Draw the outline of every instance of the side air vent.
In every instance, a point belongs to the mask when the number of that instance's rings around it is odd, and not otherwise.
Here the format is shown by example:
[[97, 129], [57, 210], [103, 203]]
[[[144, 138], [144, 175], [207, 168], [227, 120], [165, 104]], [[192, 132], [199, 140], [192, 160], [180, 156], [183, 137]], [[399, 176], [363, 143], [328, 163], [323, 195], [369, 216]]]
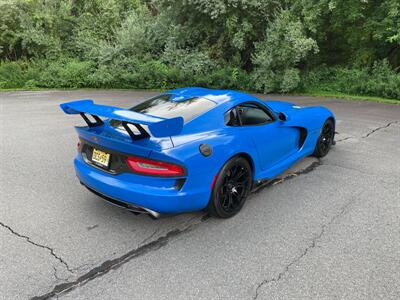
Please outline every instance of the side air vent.
[[307, 130], [305, 128], [301, 127], [299, 127], [300, 134], [299, 145], [299, 149], [301, 149], [304, 143], [307, 136]]

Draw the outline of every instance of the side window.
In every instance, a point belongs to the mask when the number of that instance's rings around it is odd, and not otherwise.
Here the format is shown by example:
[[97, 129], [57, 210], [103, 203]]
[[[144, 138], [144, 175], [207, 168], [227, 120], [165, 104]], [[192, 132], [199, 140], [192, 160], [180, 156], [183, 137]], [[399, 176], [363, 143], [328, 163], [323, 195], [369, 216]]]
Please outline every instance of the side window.
[[273, 119], [267, 112], [257, 105], [255, 104], [250, 103], [246, 103], [246, 104], [239, 105], [236, 110], [241, 121], [242, 126], [251, 125], [255, 125], [262, 124], [273, 121]]

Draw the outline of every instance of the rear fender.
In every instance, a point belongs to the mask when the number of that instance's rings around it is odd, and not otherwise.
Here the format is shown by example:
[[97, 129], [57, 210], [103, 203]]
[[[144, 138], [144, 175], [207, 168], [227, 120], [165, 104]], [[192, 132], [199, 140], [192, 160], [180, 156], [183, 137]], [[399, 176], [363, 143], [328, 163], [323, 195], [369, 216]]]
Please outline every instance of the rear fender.
[[[194, 138], [193, 142], [188, 142], [172, 148], [161, 151], [163, 152], [153, 151], [150, 156], [152, 159], [161, 159], [168, 157], [181, 162], [186, 167], [188, 175], [188, 180], [185, 184], [184, 188], [188, 188], [196, 190], [205, 188], [209, 193], [211, 190], [211, 185], [214, 177], [220, 170], [227, 160], [240, 153], [245, 153], [251, 157], [254, 168], [254, 173], [257, 173], [259, 164], [257, 160], [258, 158], [253, 141], [250, 137], [234, 134], [229, 130], [235, 130], [235, 128], [225, 128], [225, 129], [208, 133], [201, 139]], [[211, 154], [207, 156], [200, 153], [200, 146], [206, 144], [211, 148]], [[248, 146], [243, 147], [244, 144]]]

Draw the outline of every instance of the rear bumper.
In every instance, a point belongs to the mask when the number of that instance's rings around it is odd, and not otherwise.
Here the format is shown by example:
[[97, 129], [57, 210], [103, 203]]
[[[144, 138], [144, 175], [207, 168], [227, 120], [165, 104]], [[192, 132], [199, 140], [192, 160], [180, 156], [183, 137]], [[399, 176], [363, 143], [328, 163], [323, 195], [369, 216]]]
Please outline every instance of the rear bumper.
[[76, 174], [82, 184], [97, 193], [109, 198], [137, 207], [145, 208], [157, 213], [166, 214], [194, 211], [203, 209], [207, 205], [210, 195], [209, 187], [201, 187], [191, 188], [190, 177], [181, 189], [179, 190], [171, 184], [172, 179], [160, 178], [154, 178], [128, 173], [124, 173], [116, 175], [105, 172], [87, 164], [83, 161], [81, 155], [78, 154], [74, 161]]
[[159, 218], [160, 214], [157, 212], [150, 210], [149, 209], [134, 205], [114, 199], [100, 193], [85, 185], [81, 182], [82, 186], [83, 185], [89, 190], [93, 193], [102, 198], [111, 204], [128, 210], [136, 214], [148, 214], [155, 218]]

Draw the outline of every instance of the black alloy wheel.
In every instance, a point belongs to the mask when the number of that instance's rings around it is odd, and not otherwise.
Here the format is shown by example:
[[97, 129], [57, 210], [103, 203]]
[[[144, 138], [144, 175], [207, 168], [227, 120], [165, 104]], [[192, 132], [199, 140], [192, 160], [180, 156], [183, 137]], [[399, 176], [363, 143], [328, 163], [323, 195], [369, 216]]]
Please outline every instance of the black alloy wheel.
[[324, 124], [320, 133], [313, 155], [317, 157], [323, 157], [328, 154], [329, 151], [333, 143], [334, 139], [334, 125], [332, 120], [328, 119]]
[[248, 161], [244, 157], [238, 156], [229, 160], [223, 167], [219, 173], [214, 185], [208, 208], [211, 215], [222, 218], [228, 218], [233, 216], [241, 210], [250, 191], [252, 183], [252, 170]]

